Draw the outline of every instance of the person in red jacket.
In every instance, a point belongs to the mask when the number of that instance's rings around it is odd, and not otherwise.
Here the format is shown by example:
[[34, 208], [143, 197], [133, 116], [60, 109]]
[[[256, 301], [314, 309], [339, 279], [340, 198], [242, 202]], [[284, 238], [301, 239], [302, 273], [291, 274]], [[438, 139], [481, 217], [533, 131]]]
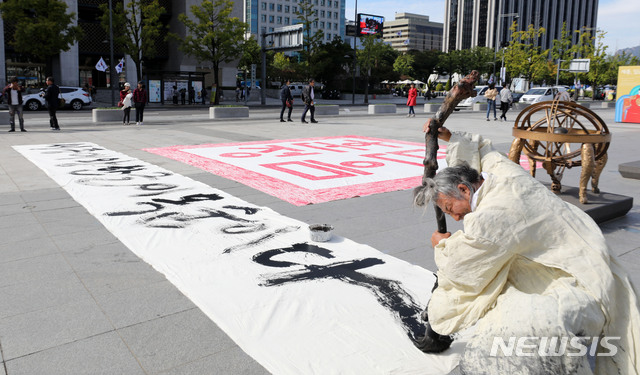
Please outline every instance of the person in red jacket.
[[415, 106], [416, 105], [417, 95], [417, 89], [415, 88], [415, 84], [411, 84], [408, 94], [407, 106], [409, 106], [409, 113], [406, 117], [415, 117], [414, 105]]
[[144, 108], [146, 104], [147, 100], [147, 94], [145, 88], [144, 81], [139, 81], [137, 87], [133, 93], [133, 99], [136, 111], [136, 125], [143, 125], [143, 116]]

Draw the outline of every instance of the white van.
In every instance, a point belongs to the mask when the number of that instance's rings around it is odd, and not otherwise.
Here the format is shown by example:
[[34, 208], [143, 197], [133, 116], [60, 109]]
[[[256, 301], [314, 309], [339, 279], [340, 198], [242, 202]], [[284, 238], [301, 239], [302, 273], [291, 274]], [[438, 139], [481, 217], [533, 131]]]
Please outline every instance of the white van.
[[[462, 101], [458, 104], [458, 107], [472, 107], [474, 103], [479, 103], [486, 102], [486, 97], [485, 99], [484, 95], [488, 89], [488, 86], [484, 85], [486, 86], [476, 86], [475, 89], [477, 93], [476, 97], [471, 97], [466, 99]], [[496, 86], [495, 88], [500, 92], [502, 88], [502, 86]]]
[[564, 86], [557, 86], [555, 87], [541, 87], [533, 88], [526, 92], [520, 99], [520, 103], [533, 104], [538, 103], [544, 101], [549, 101], [553, 100], [558, 92], [567, 91], [567, 88]]

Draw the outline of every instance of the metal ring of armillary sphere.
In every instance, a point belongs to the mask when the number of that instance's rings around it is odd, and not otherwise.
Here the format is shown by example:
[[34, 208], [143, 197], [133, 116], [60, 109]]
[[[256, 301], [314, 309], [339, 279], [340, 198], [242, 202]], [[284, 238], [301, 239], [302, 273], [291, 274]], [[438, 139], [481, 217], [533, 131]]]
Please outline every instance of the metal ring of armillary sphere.
[[[586, 204], [586, 181], [591, 177], [594, 192], [598, 192], [597, 184], [600, 173], [607, 159], [607, 152], [611, 139], [611, 135], [605, 123], [597, 114], [585, 107], [572, 102], [554, 100], [542, 102], [528, 106], [516, 118], [512, 133], [515, 138], [510, 154], [510, 159], [517, 162], [522, 150], [532, 163], [542, 162], [544, 168], [552, 178], [552, 190], [560, 191], [561, 186], [560, 181], [565, 169], [580, 166], [584, 166], [580, 181], [580, 201]], [[531, 173], [535, 176], [535, 166], [532, 165]]]

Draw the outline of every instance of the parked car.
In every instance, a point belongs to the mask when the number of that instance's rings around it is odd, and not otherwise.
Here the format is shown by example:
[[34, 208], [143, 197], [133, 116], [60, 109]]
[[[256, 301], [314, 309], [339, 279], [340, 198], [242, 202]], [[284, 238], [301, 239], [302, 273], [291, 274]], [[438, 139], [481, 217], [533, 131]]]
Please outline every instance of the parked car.
[[[480, 86], [476, 86], [475, 89], [477, 93], [476, 97], [471, 97], [466, 99], [462, 101], [458, 104], [458, 107], [472, 107], [474, 103], [482, 102], [486, 102], [486, 97], [485, 99], [484, 95], [488, 89], [488, 86], [484, 85]], [[496, 86], [495, 88], [500, 92], [502, 88], [502, 86]]]
[[[61, 97], [66, 101], [65, 107], [69, 107], [75, 110], [79, 110], [83, 108], [83, 106], [88, 105], [92, 103], [91, 95], [79, 87], [60, 86]], [[43, 90], [39, 90], [36, 92], [31, 88], [26, 95], [23, 95], [23, 101], [25, 109], [35, 111], [45, 107], [46, 103], [44, 98], [42, 95]]]
[[544, 101], [548, 101], [553, 100], [558, 92], [567, 91], [567, 87], [563, 86], [556, 86], [554, 87], [541, 87], [533, 88], [526, 92], [520, 99], [520, 103], [533, 104], [538, 103]]
[[512, 104], [515, 103], [519, 102], [519, 101], [524, 94], [525, 93], [518, 93], [512, 92]]

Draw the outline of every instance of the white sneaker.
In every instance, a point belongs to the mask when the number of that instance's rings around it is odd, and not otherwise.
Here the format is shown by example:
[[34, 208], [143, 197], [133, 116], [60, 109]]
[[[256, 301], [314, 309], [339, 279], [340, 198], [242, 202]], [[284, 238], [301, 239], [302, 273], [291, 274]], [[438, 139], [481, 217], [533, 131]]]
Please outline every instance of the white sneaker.
[[143, 122], [140, 122], [140, 125], [143, 125]]
[[136, 122], [136, 125], [140, 125], [140, 122]]

